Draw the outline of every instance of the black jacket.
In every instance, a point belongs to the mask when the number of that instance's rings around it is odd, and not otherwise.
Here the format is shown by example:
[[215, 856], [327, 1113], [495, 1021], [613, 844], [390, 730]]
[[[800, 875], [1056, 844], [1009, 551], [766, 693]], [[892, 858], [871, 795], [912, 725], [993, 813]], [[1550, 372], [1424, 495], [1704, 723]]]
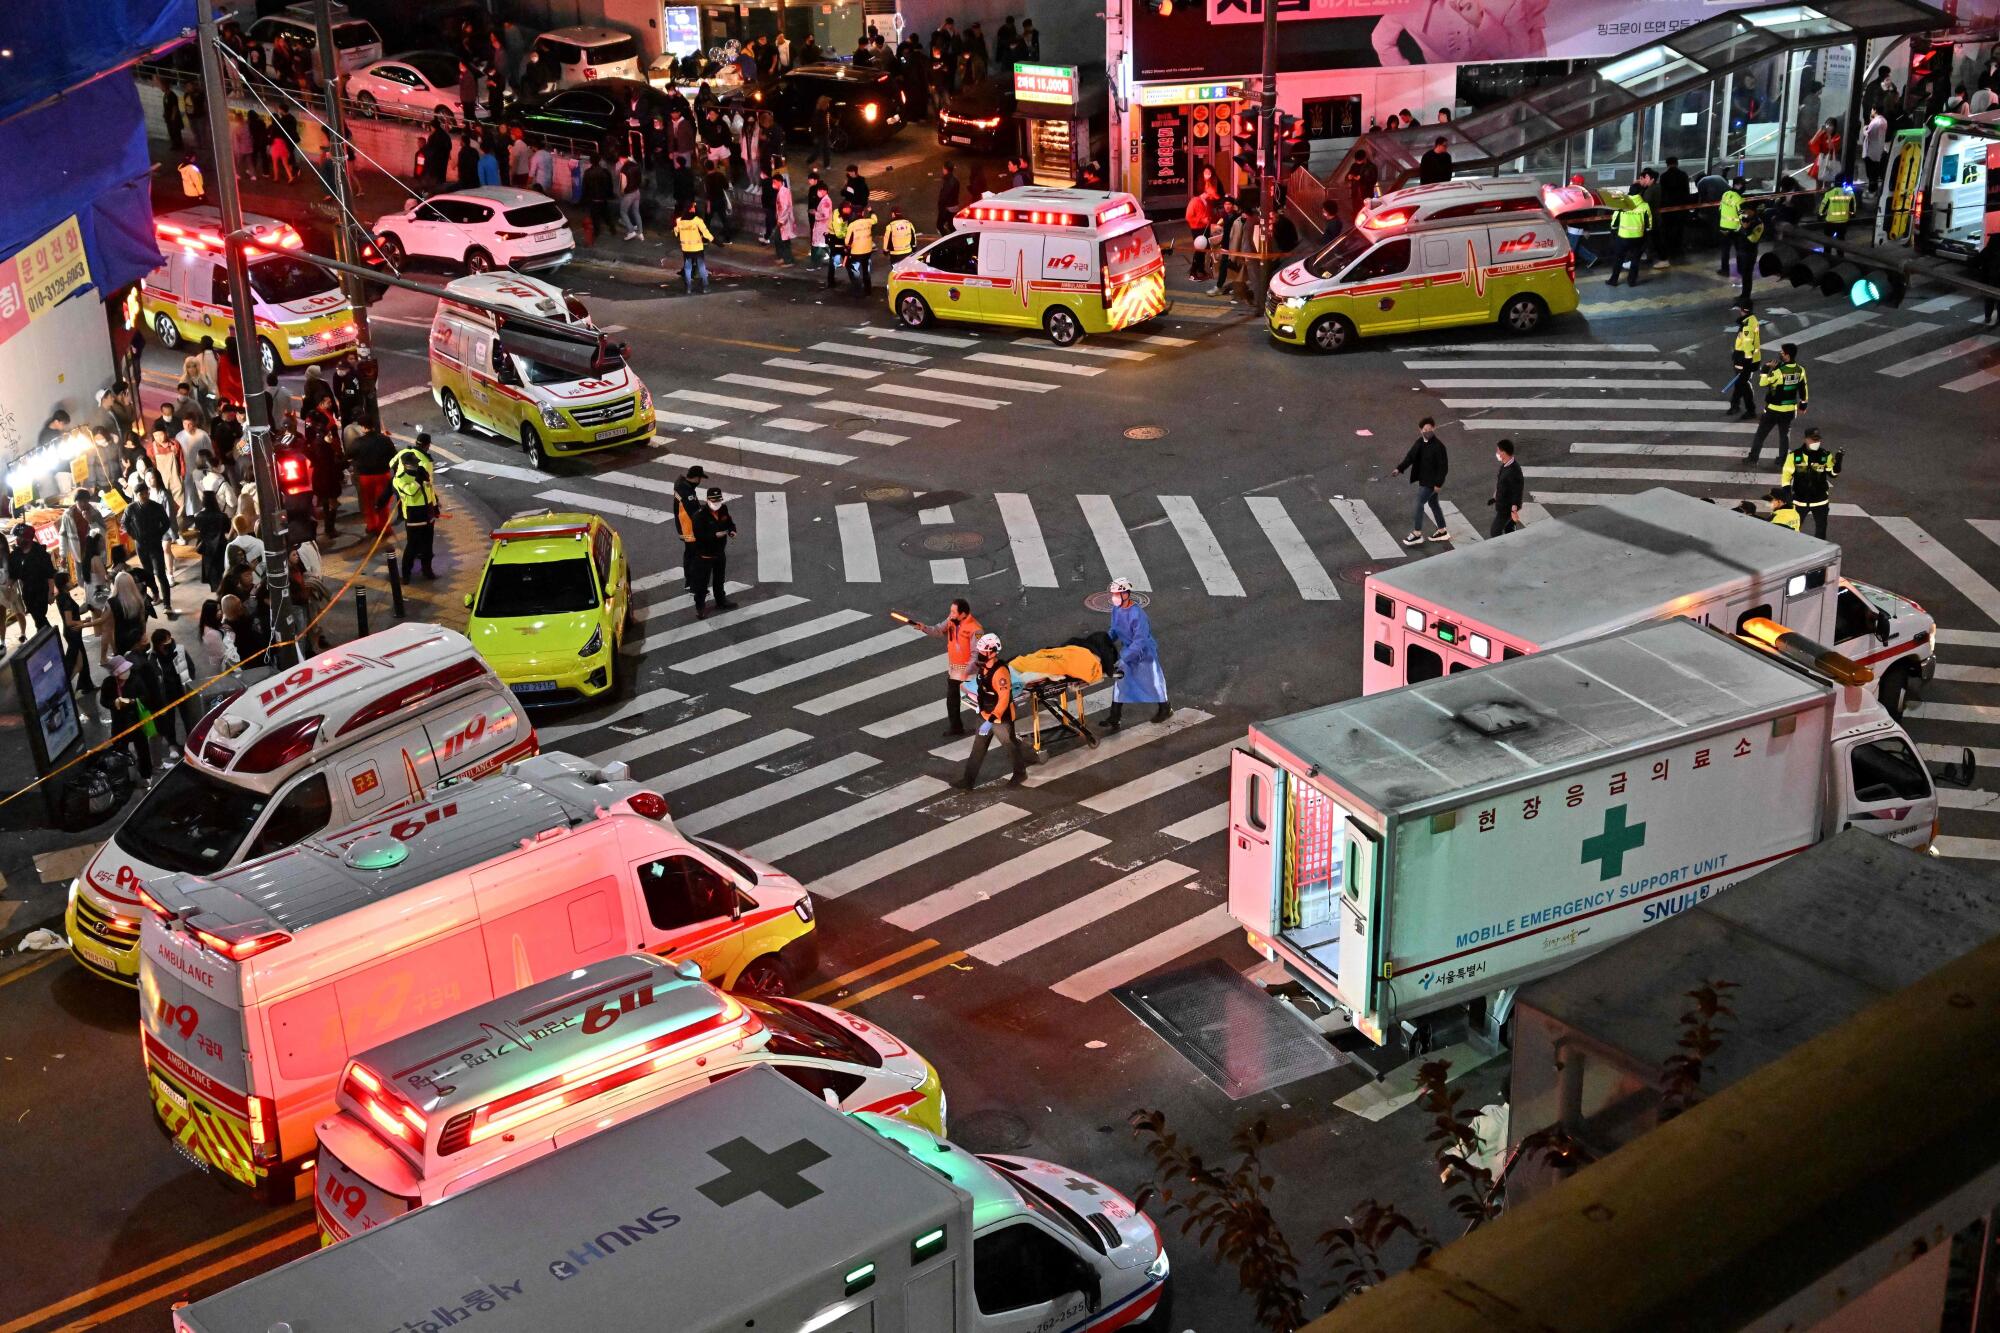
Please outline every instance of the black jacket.
[[1423, 154], [1418, 163], [1419, 170], [1418, 179], [1420, 184], [1446, 183], [1452, 178], [1453, 160], [1449, 152], [1433, 148]]
[[156, 499], [149, 498], [132, 506], [126, 520], [126, 525], [137, 543], [143, 548], [157, 547], [164, 543], [173, 529], [172, 522], [164, 506]]
[[712, 512], [704, 503], [693, 515], [695, 553], [702, 559], [716, 559], [726, 552], [727, 538], [735, 534], [736, 526], [726, 504]]
[[1493, 504], [1502, 515], [1511, 515], [1513, 509], [1523, 503], [1525, 494], [1525, 481], [1523, 471], [1518, 460], [1511, 460], [1498, 467]]
[[1441, 438], [1434, 435], [1428, 438], [1420, 435], [1395, 470], [1399, 473], [1409, 471], [1412, 483], [1435, 488], [1441, 487], [1446, 480], [1449, 466], [1446, 448]]

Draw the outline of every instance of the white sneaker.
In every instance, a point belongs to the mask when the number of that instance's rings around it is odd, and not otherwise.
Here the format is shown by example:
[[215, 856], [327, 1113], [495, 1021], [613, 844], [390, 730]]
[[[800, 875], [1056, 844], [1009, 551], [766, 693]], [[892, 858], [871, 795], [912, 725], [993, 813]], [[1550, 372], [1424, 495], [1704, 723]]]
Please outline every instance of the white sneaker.
[[1423, 544], [1424, 538], [1420, 530], [1412, 530], [1403, 540], [1403, 544], [1407, 546], [1417, 546]]
[[1440, 528], [1431, 534], [1429, 540], [1433, 542], [1442, 542], [1451, 540], [1448, 530], [1444, 528]]

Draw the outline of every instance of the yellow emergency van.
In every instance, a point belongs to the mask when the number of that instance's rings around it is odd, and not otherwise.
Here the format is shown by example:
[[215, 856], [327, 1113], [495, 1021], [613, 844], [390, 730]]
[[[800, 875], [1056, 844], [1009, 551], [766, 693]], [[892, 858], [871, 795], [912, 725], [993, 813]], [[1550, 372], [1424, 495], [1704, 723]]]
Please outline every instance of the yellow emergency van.
[[1578, 307], [1573, 256], [1564, 227], [1549, 213], [1537, 182], [1527, 177], [1456, 181], [1401, 189], [1373, 200], [1346, 229], [1304, 260], [1288, 266], [1272, 277], [1266, 299], [1267, 329], [1276, 340], [1325, 352], [1346, 350], [1360, 337], [1496, 322], [1512, 334], [1538, 331], [1550, 316], [1571, 313]]
[[[259, 348], [266, 376], [281, 366], [297, 366], [333, 358], [357, 346], [358, 334], [351, 305], [333, 273], [299, 254], [304, 241], [292, 225], [263, 215], [246, 214], [243, 220], [253, 239], [245, 248]], [[142, 316], [168, 351], [209, 337], [219, 350], [231, 336], [234, 328], [222, 227], [218, 208], [204, 205], [157, 217], [155, 238], [166, 261], [141, 280], [138, 290]]]
[[989, 195], [955, 214], [956, 230], [893, 266], [889, 282], [889, 306], [906, 326], [919, 329], [935, 319], [1040, 328], [1058, 345], [1068, 346], [1086, 333], [1106, 333], [1135, 325], [1169, 310], [1163, 258], [1151, 226], [1134, 197], [1126, 193], [1028, 186]]
[[[541, 469], [548, 459], [651, 440], [656, 415], [650, 392], [624, 359], [620, 346], [598, 337], [563, 338], [546, 324], [568, 324], [587, 336], [596, 332], [583, 305], [546, 281], [522, 274], [497, 272], [467, 276], [447, 284], [434, 317], [428, 346], [432, 394], [454, 432], [477, 427], [521, 444], [531, 464]], [[455, 298], [461, 297], [517, 311], [543, 324], [511, 324], [506, 315]]]

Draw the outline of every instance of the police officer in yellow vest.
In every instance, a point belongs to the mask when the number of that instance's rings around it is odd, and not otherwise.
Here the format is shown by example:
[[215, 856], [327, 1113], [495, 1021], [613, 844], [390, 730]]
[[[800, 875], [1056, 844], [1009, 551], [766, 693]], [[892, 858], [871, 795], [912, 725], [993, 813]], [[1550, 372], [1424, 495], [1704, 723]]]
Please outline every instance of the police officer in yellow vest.
[[827, 265], [825, 286], [830, 289], [836, 285], [837, 276], [845, 266], [846, 239], [854, 207], [850, 204], [843, 204], [830, 216], [826, 233]]
[[1855, 197], [1851, 185], [1844, 180], [1839, 180], [1822, 194], [1818, 206], [1818, 215], [1825, 225], [1827, 236], [1837, 239], [1843, 235], [1847, 224], [1854, 217]]
[[1742, 257], [1738, 247], [1745, 235], [1744, 198], [1741, 188], [1743, 181], [1739, 178], [1728, 181], [1718, 202], [1717, 224], [1720, 244], [1718, 276], [1729, 277], [1731, 254], [1737, 254], [1739, 261], [1739, 268], [1745, 278], [1749, 277], [1750, 263]]
[[1614, 261], [1608, 285], [1617, 286], [1621, 272], [1629, 264], [1631, 271], [1630, 286], [1637, 286], [1640, 282], [1640, 256], [1653, 223], [1653, 210], [1642, 195], [1654, 185], [1655, 176], [1650, 167], [1639, 171], [1634, 188], [1624, 195], [1606, 194], [1603, 201], [1615, 211], [1614, 226], [1615, 246]]
[[1781, 485], [1789, 489], [1795, 498], [1798, 510], [1811, 519], [1817, 537], [1825, 539], [1830, 505], [1832, 480], [1840, 474], [1842, 454], [1825, 450], [1820, 430], [1810, 427], [1804, 432], [1802, 448], [1787, 454], [1781, 473]]
[[1764, 414], [1754, 435], [1746, 462], [1753, 466], [1758, 462], [1765, 439], [1774, 428], [1779, 432], [1781, 457], [1790, 451], [1790, 431], [1795, 418], [1807, 409], [1809, 395], [1806, 371], [1797, 361], [1797, 344], [1787, 343], [1781, 346], [1780, 360], [1775, 364], [1765, 362], [1757, 384], [1766, 391]]
[[847, 251], [850, 289], [854, 294], [866, 297], [872, 293], [872, 266], [875, 247], [874, 230], [878, 220], [874, 214], [859, 208], [847, 222], [845, 242]]
[[913, 253], [916, 233], [913, 224], [904, 215], [900, 206], [892, 206], [890, 220], [885, 228], [883, 240], [889, 263], [893, 265]]
[[1768, 520], [1776, 525], [1796, 531], [1800, 531], [1800, 518], [1789, 487], [1780, 486], [1766, 493], [1764, 499], [1772, 503], [1772, 510]]
[[1737, 419], [1739, 412], [1742, 420], [1753, 420], [1757, 414], [1752, 384], [1759, 371], [1761, 356], [1761, 328], [1749, 302], [1740, 300], [1735, 305], [1734, 312], [1738, 321], [1732, 346], [1731, 361], [1734, 376], [1731, 382], [1730, 419]]
[[390, 461], [391, 482], [403, 520], [405, 532], [404, 550], [401, 560], [401, 577], [408, 582], [416, 564], [421, 563], [426, 579], [435, 577], [432, 566], [435, 521], [438, 513], [438, 502], [433, 479], [433, 466], [429, 455], [430, 437], [427, 432], [418, 432], [414, 446], [399, 450]]

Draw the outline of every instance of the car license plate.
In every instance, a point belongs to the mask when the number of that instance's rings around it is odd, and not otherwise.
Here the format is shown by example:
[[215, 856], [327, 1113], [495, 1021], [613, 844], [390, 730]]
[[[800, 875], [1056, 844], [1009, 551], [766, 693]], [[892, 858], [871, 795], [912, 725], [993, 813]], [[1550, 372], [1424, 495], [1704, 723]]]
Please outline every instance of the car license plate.
[[952, 134], [947, 136], [947, 141], [954, 144], [971, 145], [971, 139], [969, 135]]
[[119, 971], [116, 959], [103, 945], [79, 933], [71, 942], [76, 952], [101, 968], [114, 973]]
[[553, 240], [558, 236], [560, 229], [552, 229], [547, 231], [534, 233], [531, 239], [537, 242], [543, 242]]
[[552, 681], [530, 681], [526, 682], [518, 682], [510, 686], [515, 693], [533, 693], [550, 691], [556, 689], [556, 683]]
[[187, 1098], [162, 1079], [156, 1077], [155, 1086], [162, 1098], [174, 1107], [183, 1117], [189, 1113], [189, 1106]]
[[626, 433], [626, 428], [621, 427], [597, 431], [594, 438], [599, 442], [617, 438]]

